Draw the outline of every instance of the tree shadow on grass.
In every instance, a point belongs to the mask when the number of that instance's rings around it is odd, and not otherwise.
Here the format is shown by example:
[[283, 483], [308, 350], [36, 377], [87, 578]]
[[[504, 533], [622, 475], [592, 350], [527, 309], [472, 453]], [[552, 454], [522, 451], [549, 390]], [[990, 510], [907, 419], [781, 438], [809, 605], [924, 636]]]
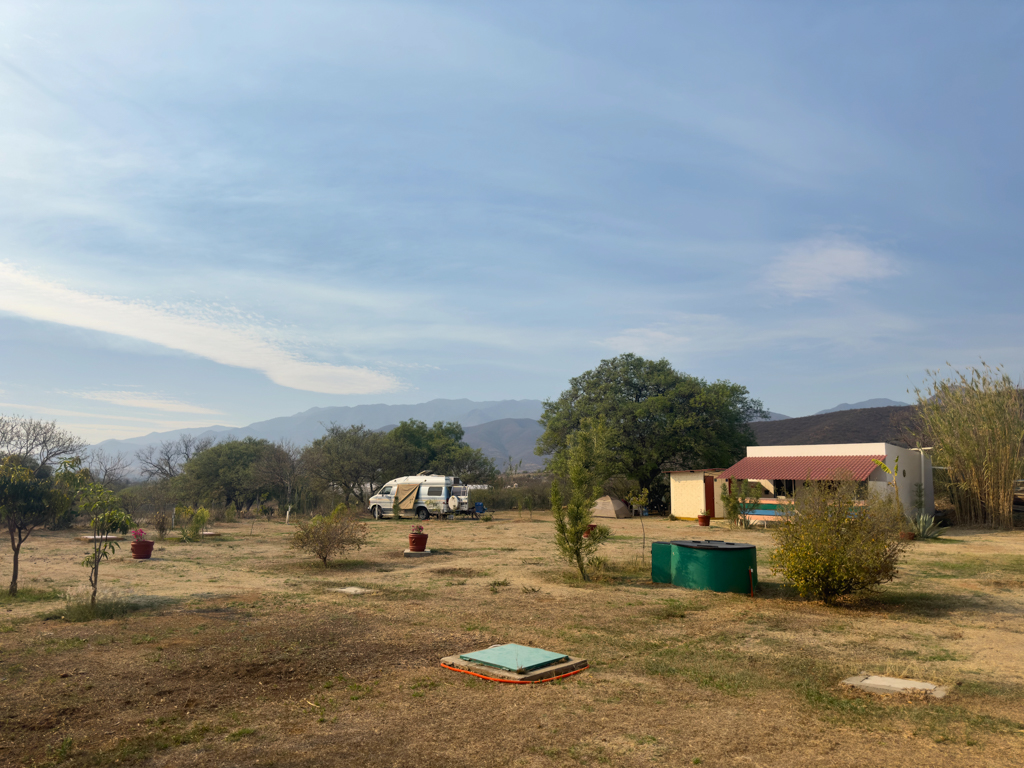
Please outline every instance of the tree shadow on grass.
[[968, 608], [990, 607], [971, 596], [955, 596], [941, 593], [916, 590], [893, 589], [865, 594], [849, 600], [845, 605], [850, 609], [856, 611], [893, 613], [926, 618], [942, 618]]

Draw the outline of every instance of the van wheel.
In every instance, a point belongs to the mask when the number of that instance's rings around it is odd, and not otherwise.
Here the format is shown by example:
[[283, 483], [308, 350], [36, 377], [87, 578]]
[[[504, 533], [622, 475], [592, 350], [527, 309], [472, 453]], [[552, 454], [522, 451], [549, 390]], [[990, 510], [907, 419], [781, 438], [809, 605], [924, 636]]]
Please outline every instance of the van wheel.
[[383, 512], [380, 506], [375, 505], [372, 509], [372, 515], [375, 520], [379, 520], [383, 519]]
[[430, 514], [428, 510], [424, 508], [420, 508], [417, 513], [420, 520], [429, 520]]

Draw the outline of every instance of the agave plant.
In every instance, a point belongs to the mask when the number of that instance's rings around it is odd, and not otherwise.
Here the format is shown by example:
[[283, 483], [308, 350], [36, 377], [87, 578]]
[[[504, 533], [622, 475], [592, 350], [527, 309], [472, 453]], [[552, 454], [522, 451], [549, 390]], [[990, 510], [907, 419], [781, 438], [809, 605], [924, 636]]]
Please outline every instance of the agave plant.
[[922, 539], [939, 538], [942, 534], [942, 530], [939, 523], [936, 522], [933, 515], [922, 514], [915, 517], [911, 522], [911, 530], [916, 534], [916, 538]]

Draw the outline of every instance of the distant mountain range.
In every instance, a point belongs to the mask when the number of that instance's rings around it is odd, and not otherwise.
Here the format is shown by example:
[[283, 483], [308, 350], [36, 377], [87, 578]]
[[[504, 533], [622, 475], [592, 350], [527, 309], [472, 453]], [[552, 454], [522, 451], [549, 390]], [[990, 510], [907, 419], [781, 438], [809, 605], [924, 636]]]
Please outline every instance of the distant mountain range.
[[[474, 448], [478, 448], [502, 469], [511, 457], [513, 464], [522, 461], [522, 470], [537, 470], [543, 466], [543, 458], [534, 455], [534, 447], [543, 430], [538, 420], [544, 409], [540, 400], [513, 400], [478, 402], [465, 399], [454, 400], [436, 399], [426, 403], [407, 405], [373, 405], [315, 408], [289, 416], [254, 423], [244, 427], [212, 426], [161, 432], [120, 440], [106, 440], [95, 446], [109, 453], [123, 452], [132, 457], [141, 448], [176, 439], [183, 434], [212, 438], [218, 442], [250, 436], [275, 441], [287, 440], [301, 447], [322, 436], [332, 423], [344, 427], [361, 424], [371, 429], [389, 430], [402, 421], [415, 419], [431, 424], [438, 420], [459, 422], [465, 430], [464, 441]], [[896, 429], [892, 424], [892, 414], [909, 409], [907, 405], [881, 397], [852, 404], [844, 403], [811, 416], [796, 418], [769, 411], [769, 419], [753, 424], [760, 445], [811, 444], [841, 442], [896, 442]]]
[[464, 426], [466, 443], [480, 449], [500, 466], [505, 465], [510, 454], [515, 462], [523, 459], [523, 469], [540, 467], [543, 461], [533, 454], [533, 446], [542, 431], [537, 420], [543, 412], [543, 403], [538, 400], [511, 400], [478, 402], [465, 399], [454, 400], [436, 399], [426, 403], [409, 405], [373, 405], [315, 408], [293, 415], [254, 423], [244, 427], [211, 426], [152, 433], [139, 437], [104, 441], [94, 446], [109, 453], [123, 452], [132, 457], [140, 448], [173, 440], [184, 434], [212, 438], [218, 442], [251, 436], [274, 441], [287, 440], [301, 447], [322, 436], [332, 423], [344, 427], [362, 424], [373, 430], [393, 426], [402, 421], [417, 419], [430, 425], [437, 421], [454, 421]]
[[847, 410], [888, 407], [901, 407], [908, 406], [909, 404], [884, 398], [875, 398], [852, 404], [842, 403], [832, 408], [820, 411], [814, 415], [818, 415], [837, 412]]

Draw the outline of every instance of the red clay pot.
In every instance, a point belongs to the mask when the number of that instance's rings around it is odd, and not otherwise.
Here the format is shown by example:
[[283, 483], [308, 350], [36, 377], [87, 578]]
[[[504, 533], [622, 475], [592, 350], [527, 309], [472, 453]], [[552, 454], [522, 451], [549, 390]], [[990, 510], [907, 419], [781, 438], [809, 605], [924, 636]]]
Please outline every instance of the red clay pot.
[[708, 527], [710, 524], [710, 520], [712, 518], [708, 515], [698, 515], [697, 517], [698, 525], [704, 527]]
[[424, 533], [417, 534], [413, 533], [409, 535], [409, 550], [412, 552], [421, 552], [425, 551], [428, 537], [428, 534]]
[[139, 541], [133, 541], [130, 546], [133, 559], [150, 559], [153, 551], [154, 541], [144, 540]]
[[915, 532], [907, 532], [905, 531], [900, 533], [900, 538], [903, 540], [913, 540], [917, 537]]
[[587, 531], [583, 534], [584, 539], [585, 538], [589, 538], [590, 533], [599, 526], [597, 525], [599, 524], [589, 524]]

